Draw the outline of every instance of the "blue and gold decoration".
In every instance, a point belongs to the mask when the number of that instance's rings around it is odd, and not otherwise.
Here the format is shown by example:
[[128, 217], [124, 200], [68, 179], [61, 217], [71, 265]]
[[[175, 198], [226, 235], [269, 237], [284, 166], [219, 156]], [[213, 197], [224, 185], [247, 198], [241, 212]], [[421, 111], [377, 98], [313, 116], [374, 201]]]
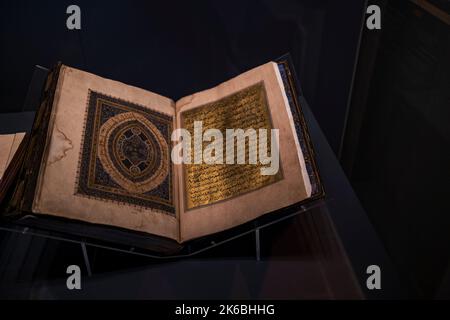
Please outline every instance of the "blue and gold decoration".
[[168, 115], [157, 112], [136, 104], [108, 96], [94, 91], [90, 91], [86, 116], [77, 182], [76, 194], [97, 199], [159, 210], [168, 214], [175, 215], [172, 186], [172, 166], [170, 162], [170, 137], [172, 132], [173, 118]]

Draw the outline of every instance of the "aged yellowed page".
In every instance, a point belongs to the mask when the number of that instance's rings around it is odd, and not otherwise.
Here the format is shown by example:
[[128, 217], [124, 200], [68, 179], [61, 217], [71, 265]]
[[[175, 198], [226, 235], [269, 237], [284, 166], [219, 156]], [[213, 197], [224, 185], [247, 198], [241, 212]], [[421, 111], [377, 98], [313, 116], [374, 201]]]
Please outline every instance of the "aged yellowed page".
[[146, 232], [178, 240], [179, 233], [176, 200], [178, 196], [177, 172], [173, 168], [170, 158], [171, 141], [170, 136], [175, 125], [175, 108], [172, 100], [144, 90], [69, 67], [62, 66], [60, 73], [51, 116], [48, 135], [32, 208], [33, 212], [47, 214]]
[[251, 220], [261, 215], [306, 199], [311, 195], [311, 188], [302, 153], [296, 134], [292, 116], [277, 65], [271, 62], [247, 72], [214, 88], [184, 98], [176, 103], [177, 115], [177, 127], [186, 128], [192, 132], [194, 121], [203, 120], [204, 129], [210, 129], [217, 125], [221, 131], [225, 128], [235, 129], [260, 128], [279, 129], [279, 141], [280, 169], [276, 174], [261, 176], [258, 165], [238, 165], [216, 164], [207, 166], [202, 164], [176, 165], [180, 182], [180, 226], [181, 240], [184, 241], [233, 227]]
[[26, 133], [18, 133], [14, 134], [0, 135], [0, 180], [3, 175], [5, 171], [12, 159], [24, 137]]
[[9, 134], [7, 135], [0, 135], [0, 180], [3, 175], [3, 174], [6, 169], [8, 162], [9, 157], [10, 159], [10, 154], [12, 147], [15, 135], [16, 134]]

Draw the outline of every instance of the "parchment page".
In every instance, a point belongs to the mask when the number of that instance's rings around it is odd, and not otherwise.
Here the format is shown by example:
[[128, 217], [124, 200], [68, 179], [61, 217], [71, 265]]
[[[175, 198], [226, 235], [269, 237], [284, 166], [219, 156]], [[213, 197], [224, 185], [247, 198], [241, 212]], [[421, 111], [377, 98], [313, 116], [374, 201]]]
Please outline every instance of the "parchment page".
[[280, 168], [278, 173], [274, 175], [262, 176], [258, 166], [247, 163], [239, 166], [221, 165], [216, 164], [207, 166], [196, 164], [184, 165], [177, 167], [180, 184], [180, 226], [181, 240], [184, 241], [223, 230], [243, 223], [269, 212], [298, 202], [310, 196], [311, 188], [305, 167], [302, 152], [295, 133], [294, 124], [277, 65], [271, 62], [247, 72], [214, 88], [184, 98], [176, 103], [178, 128], [186, 127], [191, 132], [193, 120], [203, 120], [205, 130], [216, 124], [220, 130], [228, 126], [239, 126], [244, 130], [250, 127], [279, 129], [279, 142]]
[[0, 180], [3, 175], [17, 150], [25, 135], [25, 133], [15, 133], [17, 134], [12, 134], [0, 135]]
[[179, 240], [178, 213], [175, 200], [178, 196], [177, 172], [174, 171], [170, 159], [171, 142], [170, 138], [175, 122], [174, 102], [169, 99], [147, 91], [72, 68], [63, 65], [61, 69], [49, 126], [49, 132], [39, 175], [32, 212], [47, 214], [142, 231]]

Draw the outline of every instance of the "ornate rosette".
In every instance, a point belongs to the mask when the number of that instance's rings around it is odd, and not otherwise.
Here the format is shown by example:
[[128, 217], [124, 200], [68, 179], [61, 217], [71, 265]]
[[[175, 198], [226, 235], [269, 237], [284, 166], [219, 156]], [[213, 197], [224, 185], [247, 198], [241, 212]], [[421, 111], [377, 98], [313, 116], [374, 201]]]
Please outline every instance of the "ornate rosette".
[[140, 114], [132, 112], [127, 112], [115, 116], [106, 121], [100, 128], [99, 137], [98, 156], [105, 170], [115, 182], [130, 193], [144, 193], [153, 189], [162, 183], [167, 176], [169, 169], [167, 161], [162, 161], [162, 159], [167, 159], [169, 155], [168, 145], [161, 133], [152, 123]]

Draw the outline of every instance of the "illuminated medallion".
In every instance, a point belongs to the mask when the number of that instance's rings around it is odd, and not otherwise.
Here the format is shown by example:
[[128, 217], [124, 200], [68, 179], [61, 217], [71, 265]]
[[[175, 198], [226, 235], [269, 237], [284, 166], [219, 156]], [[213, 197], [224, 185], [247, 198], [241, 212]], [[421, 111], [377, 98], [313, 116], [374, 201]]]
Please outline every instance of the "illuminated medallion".
[[128, 205], [157, 210], [164, 214], [175, 215], [175, 211], [172, 180], [173, 176], [169, 153], [170, 137], [173, 130], [173, 117], [137, 104], [90, 90], [88, 97], [75, 189], [75, 194], [99, 201], [112, 201], [121, 205]]
[[141, 194], [146, 193], [156, 188], [165, 180], [169, 173], [169, 166], [168, 162], [162, 159], [169, 159], [169, 149], [166, 140], [157, 127], [146, 118], [138, 113], [132, 112], [125, 112], [114, 116], [109, 119], [100, 127], [98, 143], [98, 157], [104, 169], [117, 184], [130, 193], [135, 194]]

